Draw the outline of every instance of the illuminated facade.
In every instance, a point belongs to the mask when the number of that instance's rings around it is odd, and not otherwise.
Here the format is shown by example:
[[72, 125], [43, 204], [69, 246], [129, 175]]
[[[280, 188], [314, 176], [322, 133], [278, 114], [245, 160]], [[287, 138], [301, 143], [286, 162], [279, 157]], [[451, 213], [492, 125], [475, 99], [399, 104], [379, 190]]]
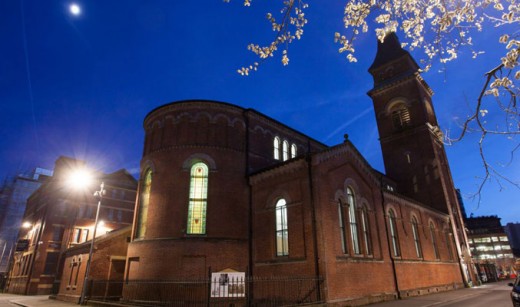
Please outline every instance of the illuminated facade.
[[[183, 278], [207, 277], [208, 272], [242, 272], [255, 277], [278, 276], [311, 276], [324, 280], [312, 290], [319, 300], [331, 304], [360, 304], [457, 288], [471, 282], [470, 254], [457, 200], [431, 100], [432, 92], [419, 74], [417, 64], [401, 47], [395, 35], [390, 35], [384, 44], [378, 44], [378, 53], [370, 71], [374, 78], [374, 87], [369, 93], [375, 108], [387, 174], [382, 174], [374, 170], [347, 139], [342, 144], [327, 146], [259, 112], [220, 102], [198, 100], [174, 102], [152, 110], [144, 120], [145, 138], [136, 215], [127, 257], [126, 280], [169, 280]], [[133, 299], [148, 300], [133, 292]]]
[[512, 250], [509, 239], [500, 222], [500, 218], [496, 216], [484, 216], [480, 217], [471, 217], [466, 220], [472, 253], [474, 259], [482, 282], [495, 281], [499, 278], [509, 278], [512, 274], [516, 276], [515, 267], [515, 257]]
[[[84, 162], [61, 156], [56, 162], [53, 176], [43, 184], [29, 197], [23, 220], [30, 227], [20, 229], [18, 240], [19, 244], [14, 259], [14, 263], [10, 273], [7, 288], [9, 293], [24, 294], [51, 294], [53, 287], [58, 286], [63, 252], [67, 249], [82, 243], [92, 238], [97, 201], [89, 190], [81, 194], [65, 184], [70, 171], [84, 166]], [[130, 225], [133, 219], [133, 211], [135, 200], [137, 181], [123, 169], [110, 174], [95, 174], [96, 180], [103, 180], [107, 187], [107, 193], [104, 197], [100, 217], [101, 222], [98, 228], [97, 235], [102, 235], [119, 228]]]

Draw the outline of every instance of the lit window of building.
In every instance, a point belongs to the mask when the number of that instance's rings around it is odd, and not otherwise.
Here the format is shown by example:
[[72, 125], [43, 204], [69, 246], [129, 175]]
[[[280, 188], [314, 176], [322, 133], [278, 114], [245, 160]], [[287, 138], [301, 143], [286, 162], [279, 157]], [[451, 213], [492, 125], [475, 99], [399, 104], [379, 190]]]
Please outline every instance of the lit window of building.
[[187, 233], [190, 234], [206, 234], [206, 217], [207, 201], [208, 179], [208, 169], [207, 165], [201, 162], [193, 164], [191, 171], [190, 190], [189, 197], [189, 203]]
[[146, 223], [148, 214], [148, 210], [152, 180], [152, 172], [149, 168], [145, 173], [141, 192], [140, 199], [137, 224], [136, 231], [136, 238], [143, 238], [145, 234], [146, 230]]
[[285, 199], [279, 199], [276, 204], [276, 246], [277, 256], [289, 256], [288, 241], [288, 228], [287, 211], [287, 207]]

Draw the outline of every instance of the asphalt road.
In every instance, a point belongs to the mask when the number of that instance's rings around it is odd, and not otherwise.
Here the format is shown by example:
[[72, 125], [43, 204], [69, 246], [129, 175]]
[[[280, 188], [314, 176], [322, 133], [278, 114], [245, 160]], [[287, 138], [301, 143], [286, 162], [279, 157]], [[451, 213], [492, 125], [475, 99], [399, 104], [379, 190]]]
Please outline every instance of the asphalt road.
[[460, 306], [483, 307], [511, 307], [512, 303], [510, 299], [510, 294], [511, 288], [505, 284], [500, 286], [489, 290], [481, 291], [476, 295], [462, 298], [462, 299], [436, 305], [434, 306], [451, 307]]

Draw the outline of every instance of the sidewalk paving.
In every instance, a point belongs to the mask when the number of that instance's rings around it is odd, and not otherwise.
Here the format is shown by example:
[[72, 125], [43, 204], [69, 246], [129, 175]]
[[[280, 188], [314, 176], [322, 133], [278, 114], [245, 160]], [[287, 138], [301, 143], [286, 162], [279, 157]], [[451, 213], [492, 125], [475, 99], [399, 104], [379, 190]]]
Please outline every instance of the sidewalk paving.
[[505, 290], [510, 291], [511, 288], [507, 284], [513, 280], [506, 280], [493, 283], [490, 283], [475, 287], [437, 293], [428, 295], [406, 298], [401, 300], [397, 300], [380, 303], [369, 305], [371, 307], [426, 307], [439, 305], [444, 303], [453, 302], [466, 299], [475, 296], [479, 296], [494, 290]]
[[[482, 295], [494, 290], [508, 290], [511, 288], [506, 284], [510, 282], [509, 280], [486, 284], [481, 286], [450, 291], [398, 300], [368, 305], [370, 307], [423, 307], [434, 306], [449, 302], [454, 302], [474, 296]], [[73, 303], [50, 299], [48, 295], [38, 296], [29, 296], [15, 295], [2, 293], [0, 296], [0, 301], [9, 301], [9, 303], [27, 307], [77, 307], [78, 305]]]
[[[49, 299], [49, 295], [27, 296], [20, 295], [13, 298], [9, 298], [9, 302], [20, 306], [31, 307], [70, 307], [75, 306], [73, 307], [78, 307], [78, 304], [71, 303], [69, 302], [65, 302], [53, 299]], [[4, 294], [1, 294], [0, 297], [1, 299]]]

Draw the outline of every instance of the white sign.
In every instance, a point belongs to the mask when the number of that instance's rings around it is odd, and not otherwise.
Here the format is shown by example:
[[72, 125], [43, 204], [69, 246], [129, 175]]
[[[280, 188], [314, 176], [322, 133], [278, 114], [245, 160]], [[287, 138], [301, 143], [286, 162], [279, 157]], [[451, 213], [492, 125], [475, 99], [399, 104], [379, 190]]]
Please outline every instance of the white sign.
[[246, 286], [245, 281], [245, 272], [218, 272], [216, 273], [212, 273], [211, 282], [211, 297], [245, 297], [245, 290]]

